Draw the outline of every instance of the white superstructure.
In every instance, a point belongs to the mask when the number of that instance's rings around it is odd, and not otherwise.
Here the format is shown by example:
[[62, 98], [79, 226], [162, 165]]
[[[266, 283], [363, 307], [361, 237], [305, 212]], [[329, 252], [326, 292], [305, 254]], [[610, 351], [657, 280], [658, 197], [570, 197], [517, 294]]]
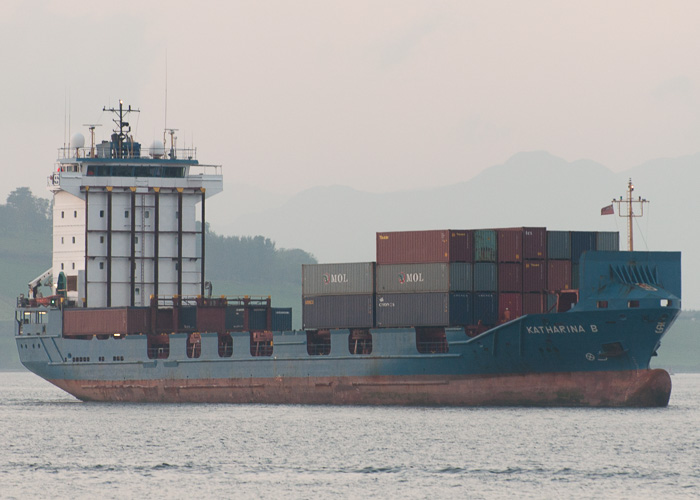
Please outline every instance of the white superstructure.
[[[148, 306], [151, 296], [196, 295], [203, 293], [204, 241], [202, 230], [205, 225], [205, 199], [223, 190], [221, 166], [198, 164], [194, 150], [176, 150], [172, 134], [170, 149], [150, 147], [150, 155], [141, 157], [141, 145], [128, 136], [128, 123], [124, 121], [125, 115], [136, 110], [125, 109], [120, 105], [115, 121], [119, 127], [108, 141], [86, 148], [77, 139], [59, 158], [55, 172], [48, 179], [49, 188], [54, 194], [53, 221], [53, 282], [61, 287], [60, 272], [65, 275], [67, 298], [92, 307], [125, 306]], [[201, 224], [196, 223], [198, 213]]]

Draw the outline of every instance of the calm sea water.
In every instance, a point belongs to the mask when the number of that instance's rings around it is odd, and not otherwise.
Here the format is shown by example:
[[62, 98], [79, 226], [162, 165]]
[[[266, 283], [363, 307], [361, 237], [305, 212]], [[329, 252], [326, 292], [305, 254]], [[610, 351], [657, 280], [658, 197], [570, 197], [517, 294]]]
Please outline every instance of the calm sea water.
[[688, 498], [700, 496], [700, 374], [674, 374], [671, 404], [666, 409], [398, 408], [247, 405], [153, 405], [81, 403], [30, 373], [0, 373], [0, 497], [5, 498], [193, 498], [529, 498]]

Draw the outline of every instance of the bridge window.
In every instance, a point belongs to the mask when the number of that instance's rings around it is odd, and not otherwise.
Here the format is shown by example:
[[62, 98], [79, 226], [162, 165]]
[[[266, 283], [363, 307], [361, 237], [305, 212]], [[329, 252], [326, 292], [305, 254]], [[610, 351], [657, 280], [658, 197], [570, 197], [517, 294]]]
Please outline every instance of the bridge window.
[[660, 302], [660, 306], [663, 307], [667, 307], [671, 306], [671, 300], [667, 299], [661, 299]]
[[104, 218], [105, 214], [104, 210], [100, 210], [99, 215], [102, 218]]
[[639, 300], [632, 300], [628, 301], [628, 307], [631, 308], [638, 308], [640, 304], [639, 305]]
[[608, 302], [606, 301], [597, 301], [597, 308], [608, 308]]

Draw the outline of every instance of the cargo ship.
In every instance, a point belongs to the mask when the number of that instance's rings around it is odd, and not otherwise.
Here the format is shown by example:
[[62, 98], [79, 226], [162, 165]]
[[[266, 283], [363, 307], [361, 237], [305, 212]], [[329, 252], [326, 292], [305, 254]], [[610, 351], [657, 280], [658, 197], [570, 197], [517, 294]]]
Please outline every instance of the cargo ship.
[[121, 104], [114, 112], [116, 128], [109, 139], [96, 144], [93, 126], [89, 147], [80, 133], [62, 151], [47, 184], [53, 195], [53, 261], [50, 268], [32, 281], [17, 301], [15, 340], [24, 367], [83, 401], [370, 405], [531, 406], [657, 407], [668, 405], [672, 382], [666, 370], [650, 369], [650, 362], [681, 309], [680, 253], [620, 251], [618, 233], [554, 231], [541, 227], [377, 232], [375, 262], [316, 264], [302, 266], [302, 328], [293, 329], [292, 307], [273, 307], [271, 297], [233, 296], [213, 297], [205, 275], [206, 199], [222, 191], [222, 166], [199, 164], [195, 150], [178, 149], [174, 130], [146, 149], [131, 136], [127, 115], [139, 111]]

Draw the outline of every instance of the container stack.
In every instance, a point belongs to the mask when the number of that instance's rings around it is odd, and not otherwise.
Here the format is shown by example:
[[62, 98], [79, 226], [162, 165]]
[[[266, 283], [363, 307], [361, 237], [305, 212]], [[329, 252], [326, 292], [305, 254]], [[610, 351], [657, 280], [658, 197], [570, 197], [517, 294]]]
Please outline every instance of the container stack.
[[514, 319], [525, 314], [540, 314], [556, 310], [558, 293], [578, 289], [578, 266], [582, 253], [591, 250], [619, 251], [619, 232], [548, 231], [542, 227], [518, 227], [497, 229], [382, 232], [376, 235], [376, 263], [317, 264], [303, 266], [303, 324], [305, 329], [431, 327], [463, 326], [472, 331], [480, 331]]
[[374, 283], [375, 273], [375, 262], [361, 263], [302, 265], [302, 321], [304, 329], [353, 328], [372, 328], [375, 322], [374, 307], [375, 287]]
[[385, 328], [415, 326], [456, 326], [469, 324], [473, 321], [472, 302], [473, 275], [472, 258], [473, 234], [468, 230], [433, 230], [425, 231], [391, 232], [377, 233], [376, 300], [376, 326]]

